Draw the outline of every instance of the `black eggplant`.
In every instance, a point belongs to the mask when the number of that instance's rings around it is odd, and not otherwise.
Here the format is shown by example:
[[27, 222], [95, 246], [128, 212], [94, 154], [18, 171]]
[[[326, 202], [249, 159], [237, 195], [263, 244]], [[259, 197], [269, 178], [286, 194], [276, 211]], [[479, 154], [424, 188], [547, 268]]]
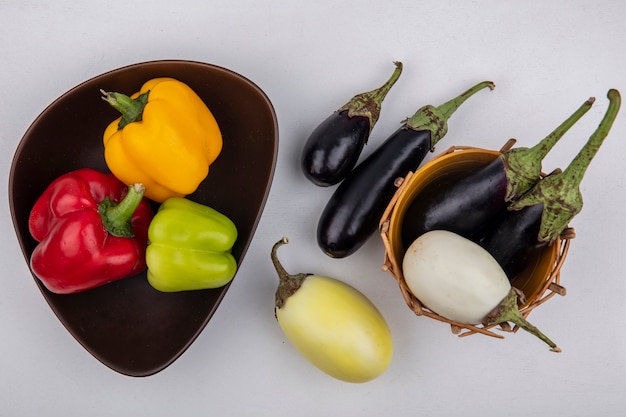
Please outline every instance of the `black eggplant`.
[[330, 186], [339, 183], [354, 168], [374, 126], [378, 121], [383, 101], [389, 91], [401, 74], [403, 67], [402, 62], [394, 62], [396, 68], [388, 81], [378, 89], [356, 95], [344, 105], [319, 124], [306, 141], [301, 154], [301, 168], [306, 178], [318, 186]]
[[317, 235], [318, 244], [324, 253], [333, 258], [343, 258], [353, 253], [364, 244], [369, 237], [377, 230], [379, 220], [392, 197], [396, 189], [395, 181], [420, 165], [426, 155], [447, 132], [447, 120], [464, 101], [478, 91], [488, 87], [492, 90], [495, 86], [492, 82], [486, 81], [476, 85], [459, 96], [438, 107], [428, 105], [421, 108], [411, 117], [403, 121], [403, 125], [397, 130], [355, 168], [336, 189], [324, 209], [318, 222]]
[[568, 226], [570, 222], [582, 209], [583, 201], [579, 186], [589, 165], [607, 136], [619, 111], [621, 100], [618, 90], [612, 89], [608, 91], [609, 106], [597, 129], [565, 170], [556, 172], [542, 179], [527, 193], [518, 200], [510, 204], [505, 214], [496, 221], [489, 225], [477, 242], [494, 256], [512, 280], [534, 252], [554, 242]]
[[488, 225], [476, 238], [476, 242], [490, 253], [503, 269], [509, 279], [513, 279], [525, 269], [532, 259], [536, 259], [548, 244], [538, 240], [543, 204], [536, 204], [514, 211], [505, 210], [494, 222]]
[[542, 169], [542, 160], [558, 141], [592, 106], [595, 99], [591, 98], [586, 101], [566, 120], [551, 133], [531, 148], [517, 147], [506, 151], [487, 165], [449, 184], [434, 183], [429, 185], [428, 192], [424, 191], [408, 207], [405, 218], [411, 220], [403, 222], [402, 239], [404, 247], [408, 247], [416, 238], [430, 230], [447, 230], [472, 240], [485, 224], [491, 220], [506, 207], [507, 203], [518, 198], [530, 189], [540, 177]]

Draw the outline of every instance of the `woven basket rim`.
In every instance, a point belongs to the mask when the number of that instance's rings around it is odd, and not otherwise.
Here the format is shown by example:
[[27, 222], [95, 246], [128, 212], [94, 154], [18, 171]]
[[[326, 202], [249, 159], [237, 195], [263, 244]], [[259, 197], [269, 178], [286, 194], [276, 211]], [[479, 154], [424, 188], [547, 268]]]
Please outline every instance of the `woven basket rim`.
[[[404, 177], [397, 179], [396, 183], [397, 189], [380, 219], [379, 226], [379, 231], [385, 250], [382, 270], [391, 274], [398, 284], [402, 297], [409, 308], [418, 316], [424, 316], [450, 325], [452, 333], [462, 337], [477, 334], [503, 339], [504, 336], [493, 331], [496, 327], [505, 332], [516, 332], [519, 328], [508, 323], [493, 324], [488, 326], [467, 324], [450, 320], [429, 309], [412, 294], [405, 281], [401, 266], [395, 258], [388, 233], [392, 216], [395, 210], [397, 202], [409, 183], [411, 178], [415, 173], [411, 171]], [[561, 269], [569, 251], [571, 240], [576, 236], [573, 228], [567, 227], [553, 244], [558, 248], [558, 252], [553, 267], [548, 275], [544, 279], [539, 291], [534, 295], [520, 311], [524, 318], [528, 317], [532, 311], [556, 295], [566, 296], [566, 289], [561, 283]], [[448, 154], [466, 150], [480, 150], [490, 152], [493, 150], [467, 146], [452, 146], [431, 159], [434, 160]], [[515, 139], [509, 139], [500, 150], [501, 153], [511, 148], [515, 143]]]

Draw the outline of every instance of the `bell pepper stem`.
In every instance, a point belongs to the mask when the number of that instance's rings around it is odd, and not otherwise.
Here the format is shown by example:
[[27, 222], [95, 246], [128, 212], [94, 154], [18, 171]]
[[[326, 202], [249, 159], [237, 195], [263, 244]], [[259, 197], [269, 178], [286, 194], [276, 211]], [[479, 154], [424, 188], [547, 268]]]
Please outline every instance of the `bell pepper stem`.
[[383, 101], [392, 87], [399, 78], [402, 72], [403, 65], [400, 61], [393, 62], [396, 67], [390, 78], [380, 87], [374, 90], [362, 93], [356, 95], [349, 101], [337, 110], [339, 112], [348, 111], [348, 117], [362, 116], [369, 119], [369, 127], [370, 133], [379, 118]]
[[412, 116], [403, 121], [407, 128], [415, 130], [429, 130], [431, 133], [431, 150], [444, 137], [448, 130], [447, 121], [458, 108], [469, 98], [479, 91], [485, 88], [494, 89], [496, 85], [491, 81], [483, 81], [470, 88], [458, 96], [437, 107], [430, 105], [423, 106]]
[[552, 132], [533, 147], [529, 148], [523, 147], [513, 148], [501, 155], [502, 162], [504, 163], [506, 176], [508, 181], [505, 201], [511, 201], [520, 197], [530, 189], [534, 185], [541, 174], [542, 166], [542, 161], [548, 153], [568, 130], [590, 109], [595, 101], [594, 96], [587, 100], [568, 118], [562, 123]]
[[108, 103], [122, 114], [121, 120], [118, 125], [118, 130], [120, 130], [130, 123], [137, 122], [142, 120], [143, 111], [148, 101], [149, 91], [140, 95], [134, 99], [121, 93], [113, 92], [107, 92], [101, 89], [102, 99]]
[[288, 243], [287, 237], [284, 237], [274, 244], [271, 251], [271, 259], [274, 266], [279, 277], [279, 284], [276, 292], [275, 303], [275, 308], [282, 308], [287, 299], [299, 289], [306, 278], [312, 274], [301, 273], [294, 275], [288, 273], [281, 264], [277, 256], [277, 249], [284, 244]]
[[128, 187], [128, 193], [117, 205], [108, 198], [99, 204], [99, 211], [104, 225], [106, 229], [111, 235], [130, 238], [134, 236], [130, 221], [136, 209], [141, 202], [145, 191], [144, 184], [134, 184]]

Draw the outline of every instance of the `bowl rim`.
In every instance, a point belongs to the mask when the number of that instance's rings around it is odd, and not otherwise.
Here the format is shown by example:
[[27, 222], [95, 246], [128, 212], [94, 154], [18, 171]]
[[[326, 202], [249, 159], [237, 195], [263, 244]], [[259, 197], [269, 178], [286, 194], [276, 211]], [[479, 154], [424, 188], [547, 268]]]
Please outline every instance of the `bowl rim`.
[[[90, 77], [75, 85], [61, 94], [44, 107], [30, 123], [24, 131], [13, 151], [11, 163], [9, 169], [8, 187], [9, 201], [10, 203], [13, 195], [11, 191], [14, 185], [14, 174], [19, 162], [15, 157], [26, 144], [24, 139], [40, 120], [42, 120], [47, 114], [53, 108], [66, 97], [81, 89], [86, 85], [102, 78], [118, 73], [149, 65], [162, 65], [166, 64], [175, 65], [190, 65], [210, 68], [236, 77], [245, 82], [255, 89], [263, 99], [267, 105], [272, 117], [272, 122], [275, 132], [274, 134], [276, 143], [273, 159], [272, 175], [274, 174], [278, 151], [279, 127], [276, 110], [267, 93], [256, 83], [247, 77], [235, 71], [220, 65], [205, 62], [197, 60], [173, 59], [153, 59], [124, 65], [120, 67], [109, 69], [99, 74]], [[13, 218], [13, 205], [10, 204], [11, 214]]]
[[[172, 66], [195, 67], [206, 70], [215, 71], [246, 85], [266, 110], [266, 120], [271, 129], [269, 138], [273, 144], [271, 156], [266, 165], [268, 180], [262, 189], [262, 198], [258, 199], [258, 211], [250, 225], [250, 236], [241, 247], [238, 257], [238, 272], [252, 241], [269, 197], [277, 164], [279, 143], [279, 126], [276, 110], [267, 93], [256, 83], [247, 77], [231, 69], [218, 65], [201, 61], [180, 59], [159, 59], [133, 63], [107, 70], [97, 75], [91, 77], [75, 85], [61, 94], [44, 107], [28, 126], [23, 133], [14, 150], [9, 170], [8, 187], [8, 200], [10, 214], [17, 242], [28, 265], [30, 251], [26, 242], [20, 239], [20, 225], [19, 216], [16, 212], [15, 199], [16, 176], [21, 161], [19, 156], [28, 143], [27, 139], [42, 122], [60, 103], [89, 85], [106, 78], [148, 66]], [[155, 374], [168, 367], [183, 354], [202, 332], [216, 311], [230, 286], [230, 282], [218, 290], [219, 294], [215, 296], [215, 301], [203, 323], [189, 340], [166, 361], [155, 363], [145, 369], [129, 371], [116, 366], [89, 348], [67, 327], [66, 322], [48, 297], [44, 294], [44, 298], [54, 314], [79, 344], [104, 365], [117, 372], [131, 377], [143, 377]], [[43, 292], [42, 284], [36, 282], [38, 289]], [[32, 275], [32, 269], [27, 265], [28, 270]]]

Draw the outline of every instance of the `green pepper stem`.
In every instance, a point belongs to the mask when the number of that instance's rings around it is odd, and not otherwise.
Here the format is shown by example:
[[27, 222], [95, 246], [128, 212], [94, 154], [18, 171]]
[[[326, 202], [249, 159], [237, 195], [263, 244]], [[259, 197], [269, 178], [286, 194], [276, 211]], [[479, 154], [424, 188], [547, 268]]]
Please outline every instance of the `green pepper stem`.
[[347, 111], [349, 117], [361, 116], [369, 118], [369, 129], [370, 133], [379, 118], [383, 101], [392, 87], [399, 78], [402, 72], [403, 68], [402, 62], [396, 61], [394, 63], [396, 67], [390, 78], [380, 87], [374, 90], [362, 93], [356, 95], [349, 101], [337, 110], [338, 112]]
[[105, 228], [111, 235], [130, 238], [134, 236], [131, 224], [131, 219], [135, 211], [141, 202], [145, 191], [143, 184], [135, 184], [128, 187], [128, 194], [117, 204], [113, 202], [108, 198], [99, 204], [99, 210]]
[[539, 236], [539, 241], [551, 243], [555, 241], [573, 218], [582, 210], [583, 200], [579, 187], [587, 169], [612, 127], [621, 106], [621, 97], [618, 90], [612, 89], [608, 93], [609, 104], [606, 112], [598, 127], [567, 168], [561, 172], [549, 176], [540, 181], [525, 195], [520, 200], [510, 205], [511, 209], [518, 210], [527, 206], [538, 204], [543, 204], [544, 208], [541, 221]]
[[149, 91], [140, 95], [134, 99], [121, 93], [113, 92], [107, 92], [101, 89], [102, 99], [108, 103], [122, 114], [122, 117], [118, 125], [119, 130], [123, 129], [127, 124], [143, 120], [142, 119], [143, 111], [148, 100]]
[[525, 319], [520, 312], [517, 305], [518, 293], [513, 287], [511, 290], [498, 306], [487, 316], [483, 322], [485, 326], [507, 322], [511, 322], [528, 332], [534, 335], [549, 345], [552, 352], [561, 352], [561, 350], [558, 346], [536, 327]]
[[431, 105], [427, 105], [421, 108], [412, 116], [403, 121], [407, 128], [415, 130], [429, 130], [431, 133], [431, 151], [438, 141], [445, 136], [448, 130], [447, 121], [458, 108], [469, 98], [479, 91], [485, 88], [492, 90], [496, 87], [492, 81], [484, 81], [477, 84], [456, 97], [437, 107]]
[[302, 273], [294, 275], [288, 273], [281, 264], [277, 256], [277, 249], [284, 244], [288, 243], [287, 237], [284, 237], [274, 244], [271, 251], [271, 259], [274, 266], [279, 277], [279, 284], [276, 292], [275, 301], [275, 308], [282, 308], [287, 299], [299, 289], [304, 281], [310, 274], [306, 274]]
[[595, 97], [590, 97], [568, 118], [547, 136], [534, 146], [530, 148], [522, 147], [512, 149], [500, 155], [505, 167], [505, 172], [508, 180], [505, 201], [512, 201], [518, 199], [535, 185], [541, 175], [542, 169], [542, 162], [545, 157], [561, 138], [592, 106], [595, 101]]

